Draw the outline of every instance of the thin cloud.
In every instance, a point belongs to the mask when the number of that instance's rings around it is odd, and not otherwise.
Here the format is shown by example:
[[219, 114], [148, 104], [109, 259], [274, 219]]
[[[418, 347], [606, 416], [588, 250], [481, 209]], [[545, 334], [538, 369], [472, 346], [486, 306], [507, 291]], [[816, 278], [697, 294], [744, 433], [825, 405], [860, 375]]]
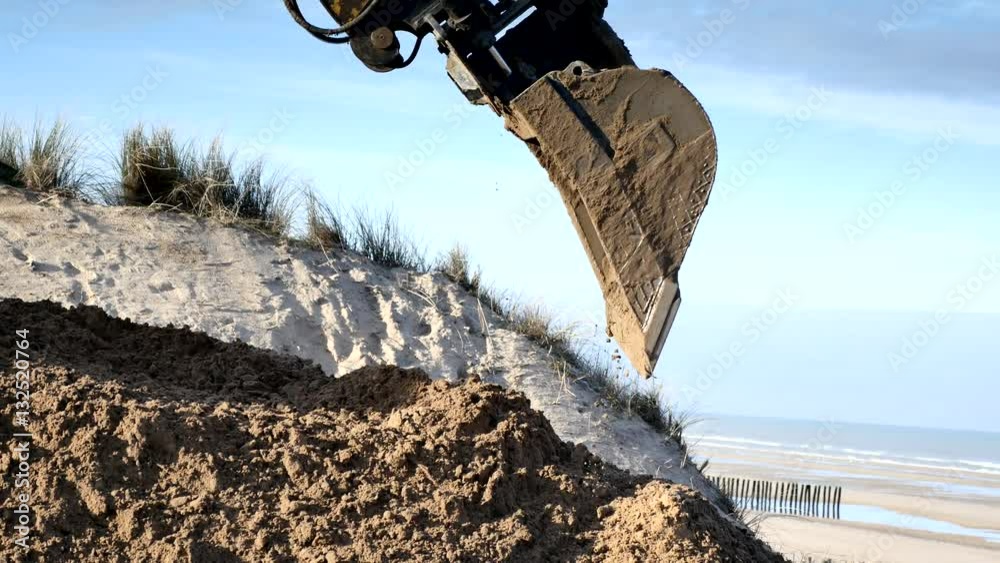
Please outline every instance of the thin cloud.
[[[662, 67], [674, 72], [709, 104], [782, 116], [802, 105], [813, 88], [822, 87], [836, 93], [815, 117], [847, 125], [907, 135], [934, 135], [943, 127], [954, 127], [964, 142], [992, 146], [1000, 144], [1000, 43], [992, 39], [1000, 22], [1000, 5], [974, 0], [965, 1], [957, 9], [952, 3], [930, 0], [917, 12], [893, 21], [894, 0], [848, 0], [838, 3], [763, 2], [758, 0], [706, 0], [691, 4], [650, 7], [639, 21], [634, 11], [612, 10], [610, 17], [629, 42], [641, 65]], [[649, 20], [663, 18], [662, 28], [651, 28]], [[880, 22], [892, 22], [894, 30], [886, 34]], [[720, 22], [725, 9], [729, 13], [725, 23]]]
[[766, 115], [787, 116], [806, 104], [816, 88], [825, 90], [829, 99], [811, 115], [811, 119], [911, 136], [934, 136], [944, 129], [954, 130], [960, 142], [991, 146], [1000, 145], [1000, 105], [950, 98], [934, 94], [912, 93], [903, 94], [841, 87], [813, 82], [802, 76], [774, 75], [735, 70], [727, 67], [703, 66], [683, 78], [708, 107], [727, 107]]

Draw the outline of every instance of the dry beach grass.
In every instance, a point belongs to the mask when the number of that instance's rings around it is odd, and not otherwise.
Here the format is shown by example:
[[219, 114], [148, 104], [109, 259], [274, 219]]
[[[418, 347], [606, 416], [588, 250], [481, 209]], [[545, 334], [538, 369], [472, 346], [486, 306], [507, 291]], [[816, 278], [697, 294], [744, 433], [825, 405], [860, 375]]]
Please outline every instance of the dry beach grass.
[[[417, 272], [438, 271], [471, 293], [487, 308], [504, 320], [507, 326], [549, 350], [553, 375], [587, 383], [608, 407], [639, 418], [686, 451], [683, 433], [689, 418], [674, 411], [656, 388], [629, 383], [602, 351], [588, 351], [576, 337], [573, 327], [561, 326], [543, 306], [523, 302], [487, 286], [464, 248], [457, 247], [433, 262], [399, 224], [392, 212], [376, 213], [366, 209], [342, 210], [326, 203], [311, 188], [293, 189], [294, 182], [275, 174], [266, 174], [264, 161], [241, 162], [216, 139], [203, 149], [193, 142], [181, 142], [170, 129], [136, 126], [124, 135], [111, 172], [83, 174], [79, 169], [81, 148], [62, 122], [47, 130], [38, 124], [27, 146], [19, 130], [5, 121], [0, 140], [0, 160], [29, 181], [15, 182], [37, 192], [52, 191], [109, 205], [129, 205], [186, 213], [226, 224], [246, 227], [274, 238], [276, 242], [288, 240], [330, 253], [352, 252], [387, 268], [401, 268]], [[304, 227], [297, 229], [294, 218], [304, 216]]]

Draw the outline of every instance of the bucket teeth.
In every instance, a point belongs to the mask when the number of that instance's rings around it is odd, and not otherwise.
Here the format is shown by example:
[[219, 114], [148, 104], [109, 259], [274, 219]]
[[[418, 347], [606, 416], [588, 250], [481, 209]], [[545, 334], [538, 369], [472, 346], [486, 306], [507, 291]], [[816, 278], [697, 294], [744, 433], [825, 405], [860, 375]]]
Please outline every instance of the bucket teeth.
[[702, 107], [691, 93], [668, 72], [625, 67], [596, 72], [579, 62], [564, 71], [548, 73], [510, 103], [509, 127], [525, 140], [557, 186], [581, 238], [602, 287], [607, 307], [608, 329], [638, 372], [651, 376], [681, 302], [677, 274], [710, 194], [716, 171], [717, 149], [713, 128]]

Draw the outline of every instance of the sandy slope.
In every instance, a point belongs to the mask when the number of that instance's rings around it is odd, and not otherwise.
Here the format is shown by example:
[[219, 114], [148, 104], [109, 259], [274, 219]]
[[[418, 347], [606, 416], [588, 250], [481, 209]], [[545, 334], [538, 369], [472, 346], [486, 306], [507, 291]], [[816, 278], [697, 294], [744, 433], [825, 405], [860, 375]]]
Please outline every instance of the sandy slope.
[[[31, 432], [15, 449], [0, 449], [0, 472], [23, 475], [17, 497], [0, 493], [0, 510], [9, 515], [22, 506], [30, 513], [15, 541], [0, 542], [0, 561], [22, 561], [227, 563], [241, 561], [321, 563], [367, 561], [459, 561], [575, 562], [778, 563], [783, 560], [687, 487], [629, 474], [601, 462], [585, 449], [559, 440], [547, 421], [521, 395], [470, 377], [456, 385], [430, 380], [424, 372], [388, 366], [367, 367], [340, 379], [324, 377], [313, 363], [236, 343], [225, 343], [188, 330], [150, 327], [109, 317], [98, 308], [83, 306], [68, 311], [56, 303], [0, 299], [0, 326], [27, 329], [23, 347], [31, 367], [30, 413], [18, 424], [13, 402], [0, 403], [0, 433]], [[0, 361], [2, 376], [13, 379], [16, 368]]]
[[479, 373], [484, 379], [523, 392], [535, 407], [544, 413], [561, 439], [587, 446], [594, 454], [624, 469], [690, 485], [716, 500], [715, 494], [695, 468], [681, 464], [681, 452], [641, 421], [594, 406], [595, 394], [582, 383], [562, 381], [554, 376], [544, 350], [517, 334], [503, 328], [488, 310], [481, 314], [476, 299], [440, 275], [421, 275], [379, 267], [353, 256], [326, 257], [321, 253], [278, 245], [257, 235], [172, 213], [156, 213], [134, 208], [107, 208], [54, 198], [44, 200], [0, 187], [0, 296], [98, 306], [111, 315], [160, 326], [186, 325], [225, 341], [242, 340], [256, 346], [286, 352], [317, 362], [328, 374], [342, 375], [368, 365], [387, 363], [424, 369], [433, 377], [455, 380], [468, 371]]

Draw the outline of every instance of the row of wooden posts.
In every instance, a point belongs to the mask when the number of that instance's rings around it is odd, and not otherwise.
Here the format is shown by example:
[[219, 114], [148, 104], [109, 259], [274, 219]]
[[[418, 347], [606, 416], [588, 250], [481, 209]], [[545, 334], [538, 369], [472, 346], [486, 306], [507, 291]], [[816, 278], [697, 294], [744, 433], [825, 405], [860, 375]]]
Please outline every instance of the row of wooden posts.
[[836, 519], [840, 518], [842, 488], [838, 486], [830, 486], [756, 480], [732, 477], [710, 476], [709, 480], [732, 499], [739, 509], [746, 509], [763, 512], [800, 515]]

